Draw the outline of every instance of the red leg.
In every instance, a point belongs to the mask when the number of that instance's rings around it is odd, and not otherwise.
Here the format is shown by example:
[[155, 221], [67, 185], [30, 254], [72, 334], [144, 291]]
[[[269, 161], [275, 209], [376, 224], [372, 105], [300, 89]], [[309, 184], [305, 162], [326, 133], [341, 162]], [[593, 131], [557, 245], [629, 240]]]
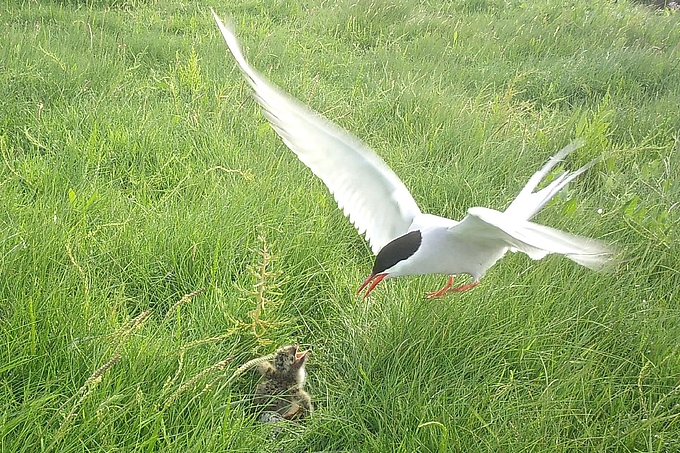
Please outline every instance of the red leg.
[[440, 298], [444, 296], [449, 290], [453, 284], [454, 278], [453, 276], [449, 276], [446, 284], [444, 287], [437, 291], [428, 293], [426, 295], [427, 298]]
[[461, 292], [466, 291], [473, 288], [478, 285], [479, 281], [476, 281], [469, 284], [464, 285], [448, 290], [451, 292]]
[[440, 298], [444, 296], [450, 292], [461, 292], [466, 291], [473, 288], [478, 285], [479, 281], [475, 281], [469, 284], [462, 285], [458, 287], [452, 288], [451, 287], [453, 283], [453, 276], [449, 276], [448, 282], [444, 287], [437, 291], [426, 294], [427, 298]]

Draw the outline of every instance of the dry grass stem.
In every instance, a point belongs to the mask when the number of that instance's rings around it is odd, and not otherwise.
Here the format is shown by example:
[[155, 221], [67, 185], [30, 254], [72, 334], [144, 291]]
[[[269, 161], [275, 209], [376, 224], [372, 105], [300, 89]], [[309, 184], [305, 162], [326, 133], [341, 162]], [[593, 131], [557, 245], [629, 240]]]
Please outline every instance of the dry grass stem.
[[197, 340], [194, 341], [187, 344], [181, 348], [182, 353], [183, 353], [190, 349], [204, 344], [215, 343], [234, 335], [236, 330], [230, 328], [230, 331], [224, 334], [213, 337]]
[[175, 383], [179, 376], [183, 368], [185, 352], [185, 350], [181, 350], [180, 355], [178, 361], [178, 367], [173, 377], [166, 381], [163, 387], [163, 393], [166, 393], [171, 386]]
[[79, 393], [83, 392], [89, 387], [100, 382], [103, 375], [106, 372], [122, 358], [121, 354], [115, 353], [111, 359], [95, 371], [85, 382], [81, 387], [78, 392]]
[[226, 173], [235, 173], [241, 175], [245, 179], [250, 181], [254, 180], [254, 176], [250, 170], [231, 169], [221, 166], [216, 166], [205, 170], [204, 174], [206, 174], [213, 171], [218, 170], [222, 171]]
[[86, 295], [89, 294], [89, 285], [88, 280], [86, 274], [83, 269], [76, 261], [73, 255], [70, 243], [66, 243], [66, 248], [68, 256], [73, 265], [76, 267], [82, 278], [84, 283], [84, 292]]
[[77, 415], [77, 411], [88, 396], [89, 396], [96, 385], [100, 383], [103, 375], [117, 363], [123, 357], [116, 352], [111, 359], [92, 373], [86, 380], [76, 393], [63, 404], [58, 412], [70, 401], [80, 395], [80, 397], [73, 406], [68, 414], [64, 418], [57, 431], [55, 437], [45, 451], [49, 452], [57, 445], [66, 433]]
[[205, 376], [214, 371], [218, 371], [222, 370], [233, 360], [233, 356], [228, 357], [228, 358], [218, 362], [208, 368], [203, 370], [183, 384], [168, 398], [164, 404], [164, 408], [168, 408], [178, 397], [188, 389], [193, 386], [201, 379]]
[[151, 308], [146, 310], [130, 320], [120, 328], [114, 333], [113, 337], [117, 340], [116, 349], [117, 350], [125, 343], [134, 332], [140, 328], [143, 324], [151, 315], [153, 311]]
[[247, 362], [243, 365], [238, 368], [227, 381], [228, 384], [246, 371], [254, 367], [263, 362], [269, 361], [276, 357], [274, 353], [257, 358], [253, 359]]
[[258, 339], [266, 332], [267, 328], [282, 323], [274, 319], [263, 319], [266, 307], [275, 307], [275, 297], [281, 296], [280, 287], [283, 282], [279, 277], [283, 273], [280, 271], [274, 271], [270, 270], [272, 262], [276, 259], [270, 251], [268, 245], [264, 236], [260, 235], [258, 239], [261, 244], [259, 250], [254, 251], [260, 256], [259, 262], [255, 265], [247, 266], [255, 281], [252, 290], [248, 290], [242, 289], [243, 292], [255, 300], [255, 308], [248, 313], [251, 319], [251, 323], [244, 323], [236, 322], [236, 324], [244, 327], [250, 329]]
[[206, 291], [205, 287], [204, 287], [190, 293], [186, 294], [175, 303], [166, 313], [164, 319], [168, 317], [172, 313], [180, 306], [194, 297]]
[[116, 222], [99, 225], [93, 230], [89, 233], [87, 234], [86, 239], [90, 239], [96, 235], [101, 229], [111, 227], [125, 226], [131, 220], [129, 219], [122, 222]]

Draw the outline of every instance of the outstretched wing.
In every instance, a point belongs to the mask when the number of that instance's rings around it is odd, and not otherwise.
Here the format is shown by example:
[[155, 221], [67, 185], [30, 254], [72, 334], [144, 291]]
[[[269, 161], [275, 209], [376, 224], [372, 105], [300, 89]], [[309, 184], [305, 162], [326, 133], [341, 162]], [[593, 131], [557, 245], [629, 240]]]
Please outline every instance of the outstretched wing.
[[230, 50], [246, 79], [253, 89], [255, 98], [274, 129], [284, 142], [313, 173], [323, 181], [344, 213], [355, 226], [360, 234], [364, 233], [374, 253], [378, 252], [384, 245], [399, 236], [406, 233], [413, 219], [420, 211], [409, 191], [395, 173], [372, 151], [357, 138], [289, 96], [269, 82], [246, 62], [234, 33], [225, 25], [213, 11], [215, 19]]

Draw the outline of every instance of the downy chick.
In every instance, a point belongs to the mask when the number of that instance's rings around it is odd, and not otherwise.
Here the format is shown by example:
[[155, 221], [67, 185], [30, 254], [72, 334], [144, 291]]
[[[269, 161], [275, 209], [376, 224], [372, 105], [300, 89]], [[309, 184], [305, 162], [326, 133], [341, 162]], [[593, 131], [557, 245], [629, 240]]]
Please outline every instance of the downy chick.
[[289, 345], [278, 349], [272, 362], [265, 362], [258, 364], [257, 368], [264, 379], [256, 388], [254, 403], [263, 411], [260, 421], [271, 421], [277, 418], [289, 419], [302, 418], [313, 411], [311, 396], [304, 389], [306, 376], [305, 367], [309, 351], [300, 351], [299, 346]]

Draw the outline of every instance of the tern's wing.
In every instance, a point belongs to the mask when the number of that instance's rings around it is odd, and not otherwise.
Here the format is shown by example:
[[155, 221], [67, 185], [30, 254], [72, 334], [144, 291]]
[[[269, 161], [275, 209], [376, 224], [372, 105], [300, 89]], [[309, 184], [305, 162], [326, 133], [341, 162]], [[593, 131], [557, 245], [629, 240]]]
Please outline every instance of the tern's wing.
[[613, 251], [604, 242], [597, 240], [575, 235], [559, 230], [516, 218], [488, 208], [476, 207], [468, 209], [468, 215], [458, 224], [449, 228], [449, 233], [455, 236], [457, 241], [471, 241], [487, 247], [499, 246], [503, 245], [513, 251], [521, 251], [534, 260], [541, 259], [551, 253], [561, 254], [577, 263], [594, 270], [605, 270], [613, 261]]
[[246, 62], [234, 33], [212, 12], [230, 50], [246, 79], [253, 89], [256, 101], [262, 106], [265, 115], [274, 129], [284, 142], [326, 185], [345, 214], [358, 230], [360, 234], [364, 232], [373, 252], [377, 253], [384, 245], [399, 236], [406, 233], [413, 219], [420, 211], [411, 194], [394, 172], [372, 151], [357, 138], [289, 96], [270, 83]]

